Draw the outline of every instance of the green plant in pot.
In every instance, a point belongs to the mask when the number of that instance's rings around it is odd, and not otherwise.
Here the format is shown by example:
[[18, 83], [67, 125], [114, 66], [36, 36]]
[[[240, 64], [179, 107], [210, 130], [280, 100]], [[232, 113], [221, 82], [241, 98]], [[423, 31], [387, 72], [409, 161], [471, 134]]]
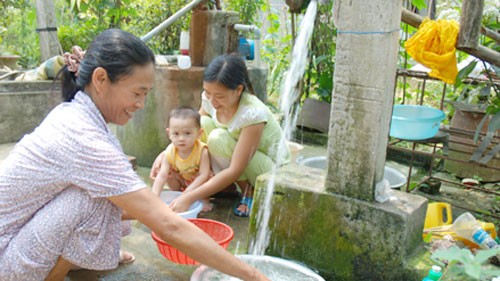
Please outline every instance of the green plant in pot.
[[[453, 92], [448, 95], [448, 101], [453, 107], [451, 112], [452, 116], [450, 123], [450, 128], [462, 132], [469, 132], [469, 137], [465, 137], [461, 135], [452, 134], [450, 138], [450, 149], [453, 150], [451, 157], [463, 160], [486, 164], [492, 167], [500, 167], [500, 161], [492, 158], [500, 151], [500, 145], [495, 146], [490, 145], [495, 136], [496, 131], [500, 128], [500, 89], [499, 68], [492, 66], [488, 66], [484, 63], [473, 59], [467, 66], [461, 69], [457, 77]], [[472, 177], [472, 175], [477, 175], [484, 179], [483, 181], [490, 182], [500, 180], [500, 175], [478, 165], [464, 165], [445, 161], [445, 169], [453, 173], [459, 177]], [[479, 74], [486, 78], [481, 79], [469, 78], [472, 74]]]
[[479, 250], [474, 254], [468, 249], [466, 248], [461, 249], [456, 246], [455, 246], [442, 250], [438, 250], [432, 254], [431, 259], [445, 269], [440, 280], [444, 281], [453, 280], [462, 280], [466, 281], [481, 280], [491, 280], [491, 278], [500, 275], [500, 270], [495, 266], [488, 262], [499, 253], [499, 249]]

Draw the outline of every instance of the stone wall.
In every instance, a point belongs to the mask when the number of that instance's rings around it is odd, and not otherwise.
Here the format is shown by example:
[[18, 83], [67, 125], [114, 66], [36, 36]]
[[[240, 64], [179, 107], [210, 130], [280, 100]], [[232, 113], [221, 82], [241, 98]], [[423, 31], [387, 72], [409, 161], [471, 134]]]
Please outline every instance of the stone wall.
[[52, 81], [39, 81], [27, 82], [8, 81], [0, 83], [0, 143], [16, 142], [39, 125], [49, 112], [61, 101], [60, 97], [59, 84], [53, 84]]

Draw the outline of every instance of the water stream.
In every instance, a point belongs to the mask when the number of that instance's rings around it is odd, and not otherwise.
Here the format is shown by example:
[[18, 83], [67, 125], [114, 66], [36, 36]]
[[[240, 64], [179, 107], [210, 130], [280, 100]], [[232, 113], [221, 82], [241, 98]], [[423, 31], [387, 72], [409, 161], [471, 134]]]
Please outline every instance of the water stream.
[[[279, 104], [280, 110], [283, 114], [283, 121], [282, 125], [287, 140], [291, 139], [295, 127], [297, 116], [297, 111], [293, 106], [299, 95], [298, 83], [302, 78], [305, 70], [307, 58], [309, 42], [313, 31], [314, 23], [317, 11], [317, 1], [311, 1], [301, 22], [299, 34], [296, 39], [291, 58], [292, 60], [281, 88]], [[270, 231], [268, 226], [271, 213], [271, 209], [272, 197], [274, 192], [275, 174], [274, 172], [269, 180], [264, 199], [257, 215], [257, 233], [255, 238], [250, 242], [249, 253], [253, 255], [264, 255], [269, 242]], [[284, 141], [278, 148], [278, 155], [277, 159], [284, 159], [287, 144]], [[283, 163], [277, 163], [278, 168]]]

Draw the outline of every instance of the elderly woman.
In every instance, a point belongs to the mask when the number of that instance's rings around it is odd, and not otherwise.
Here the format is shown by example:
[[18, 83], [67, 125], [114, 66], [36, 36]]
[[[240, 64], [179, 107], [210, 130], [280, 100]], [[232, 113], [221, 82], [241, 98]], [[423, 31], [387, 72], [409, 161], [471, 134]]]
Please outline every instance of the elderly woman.
[[124, 126], [136, 111], [142, 108], [148, 92], [152, 89], [154, 80], [154, 54], [139, 38], [120, 30], [110, 29], [95, 37], [78, 68], [63, 68], [63, 96], [66, 101], [54, 109], [34, 132], [24, 137], [16, 146], [0, 168], [0, 280], [63, 280], [70, 269], [76, 266], [87, 269], [104, 270], [115, 268], [119, 260], [120, 239], [122, 235], [121, 219], [132, 218], [138, 219], [165, 240], [195, 259], [211, 267], [244, 280], [269, 280], [254, 268], [244, 263], [220, 247], [202, 231], [192, 224], [178, 216], [152, 192], [133, 170], [119, 143], [107, 127], [108, 122]]

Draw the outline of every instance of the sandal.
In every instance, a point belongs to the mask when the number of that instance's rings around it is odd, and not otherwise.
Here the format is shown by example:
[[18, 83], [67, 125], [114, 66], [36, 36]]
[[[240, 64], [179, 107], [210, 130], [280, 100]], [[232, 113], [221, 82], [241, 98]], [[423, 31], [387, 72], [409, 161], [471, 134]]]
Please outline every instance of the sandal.
[[[233, 211], [236, 216], [243, 217], [247, 217], [250, 215], [253, 201], [253, 198], [247, 197], [243, 197], [240, 201], [240, 202], [236, 204]], [[243, 212], [237, 209], [243, 205], [247, 206], [247, 212]]]
[[132, 253], [125, 251], [120, 250], [119, 259], [119, 264], [126, 264], [131, 263], [135, 261], [135, 257]]

